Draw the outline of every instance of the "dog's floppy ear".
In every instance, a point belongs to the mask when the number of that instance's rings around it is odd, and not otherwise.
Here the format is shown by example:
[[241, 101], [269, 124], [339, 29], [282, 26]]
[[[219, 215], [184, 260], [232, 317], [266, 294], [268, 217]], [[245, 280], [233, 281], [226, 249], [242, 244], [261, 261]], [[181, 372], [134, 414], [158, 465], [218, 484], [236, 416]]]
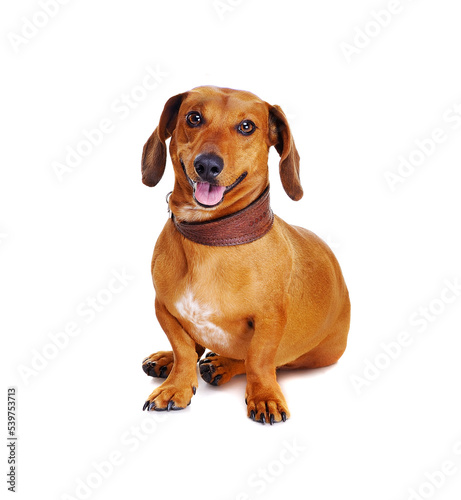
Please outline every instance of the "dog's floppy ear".
[[142, 157], [142, 182], [148, 186], [153, 187], [159, 182], [163, 175], [165, 169], [167, 154], [166, 141], [172, 134], [176, 126], [178, 112], [181, 104], [186, 94], [184, 93], [171, 97], [165, 104], [158, 126], [154, 131], [144, 146]]
[[279, 170], [282, 183], [285, 191], [289, 197], [296, 201], [302, 198], [303, 194], [303, 190], [300, 182], [299, 171], [299, 164], [300, 158], [295, 145], [286, 116], [278, 105], [269, 106], [269, 133], [271, 145], [274, 145], [280, 156]]

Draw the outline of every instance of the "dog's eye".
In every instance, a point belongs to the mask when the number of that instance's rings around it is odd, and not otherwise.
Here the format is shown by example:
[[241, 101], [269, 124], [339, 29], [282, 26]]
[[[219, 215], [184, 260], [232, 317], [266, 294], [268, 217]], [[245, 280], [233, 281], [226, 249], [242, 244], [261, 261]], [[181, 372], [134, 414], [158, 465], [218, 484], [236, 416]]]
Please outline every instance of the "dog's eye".
[[186, 116], [186, 120], [189, 126], [194, 127], [195, 127], [199, 126], [202, 122], [202, 118], [201, 114], [195, 111], [190, 111]]
[[243, 120], [238, 126], [237, 128], [238, 132], [239, 132], [244, 135], [249, 135], [253, 133], [256, 129], [256, 126], [252, 121], [248, 120]]

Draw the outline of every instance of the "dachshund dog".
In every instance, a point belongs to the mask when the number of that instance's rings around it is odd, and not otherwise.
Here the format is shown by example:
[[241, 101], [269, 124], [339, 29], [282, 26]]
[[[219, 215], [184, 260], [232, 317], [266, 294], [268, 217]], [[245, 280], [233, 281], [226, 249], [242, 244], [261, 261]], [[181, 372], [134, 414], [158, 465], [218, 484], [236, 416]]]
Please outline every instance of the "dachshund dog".
[[[285, 115], [279, 106], [272, 106], [250, 92], [205, 86], [171, 97], [166, 103], [158, 125], [144, 146], [142, 158], [142, 181], [148, 186], [155, 186], [163, 176], [167, 157], [166, 140], [171, 137], [169, 150], [175, 174], [174, 188], [168, 199], [170, 216], [156, 243], [151, 268], [156, 295], [155, 306], [156, 316], [173, 349], [152, 354], [143, 361], [143, 369], [150, 376], [167, 379], [149, 395], [143, 410], [179, 410], [189, 405], [198, 385], [197, 362], [203, 379], [214, 385], [222, 385], [238, 374], [247, 374], [246, 392], [247, 416], [255, 421], [272, 423], [284, 421], [289, 417], [288, 407], [276, 377], [276, 370], [324, 367], [335, 363], [345, 351], [350, 321], [349, 296], [339, 264], [329, 247], [318, 237], [308, 230], [290, 225], [272, 213], [269, 203], [268, 153], [272, 145], [280, 155], [279, 171], [284, 190], [292, 200], [299, 200], [303, 194], [299, 176], [299, 156]], [[206, 349], [210, 351], [201, 359]]]

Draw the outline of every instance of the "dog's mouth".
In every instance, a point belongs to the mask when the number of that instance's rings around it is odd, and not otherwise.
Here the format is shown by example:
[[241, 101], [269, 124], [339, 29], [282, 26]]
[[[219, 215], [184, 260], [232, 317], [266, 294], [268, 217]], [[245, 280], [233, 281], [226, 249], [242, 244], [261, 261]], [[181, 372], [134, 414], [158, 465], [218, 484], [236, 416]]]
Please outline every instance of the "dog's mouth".
[[200, 205], [208, 207], [216, 206], [218, 204], [222, 202], [226, 188], [225, 186], [212, 185], [206, 182], [197, 182], [193, 184], [194, 191], [193, 195], [195, 199]]
[[184, 173], [189, 183], [192, 187], [194, 200], [201, 206], [208, 208], [216, 207], [218, 205], [223, 201], [225, 195], [237, 186], [241, 182], [244, 180], [247, 175], [246, 171], [239, 176], [230, 186], [223, 186], [216, 184], [212, 184], [207, 182], [193, 181], [187, 174], [184, 163], [180, 160]]

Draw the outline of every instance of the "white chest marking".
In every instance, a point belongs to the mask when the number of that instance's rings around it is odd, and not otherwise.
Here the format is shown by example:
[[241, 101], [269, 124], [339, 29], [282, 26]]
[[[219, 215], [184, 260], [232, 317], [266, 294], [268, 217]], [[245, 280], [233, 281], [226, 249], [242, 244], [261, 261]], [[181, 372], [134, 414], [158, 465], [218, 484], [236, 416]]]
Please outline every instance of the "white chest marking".
[[194, 335], [204, 347], [215, 345], [226, 346], [228, 343], [228, 337], [225, 331], [213, 323], [210, 319], [216, 313], [207, 305], [196, 300], [191, 290], [188, 289], [175, 305], [179, 315], [193, 325], [193, 331]]

